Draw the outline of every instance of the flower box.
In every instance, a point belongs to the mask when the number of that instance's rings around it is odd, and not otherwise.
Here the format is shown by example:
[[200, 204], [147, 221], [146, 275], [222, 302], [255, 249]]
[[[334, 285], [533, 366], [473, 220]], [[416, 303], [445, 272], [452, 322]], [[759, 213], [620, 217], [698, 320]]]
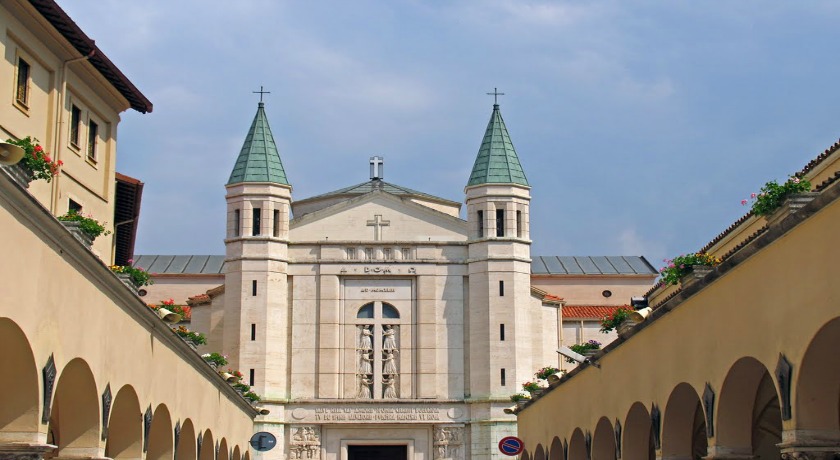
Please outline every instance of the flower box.
[[9, 174], [21, 187], [25, 188], [29, 188], [29, 184], [35, 179], [33, 173], [19, 163], [13, 165], [4, 167]]
[[91, 248], [93, 239], [88, 233], [84, 232], [81, 228], [81, 222], [77, 221], [61, 221], [62, 225], [69, 231], [73, 234], [73, 236], [88, 248]]
[[618, 335], [623, 338], [627, 338], [630, 334], [632, 330], [638, 323], [638, 321], [630, 319], [626, 319], [618, 326], [617, 331]]
[[139, 287], [135, 285], [131, 274], [125, 273], [116, 273], [116, 275], [120, 280], [123, 284], [130, 288], [136, 295], [139, 291]]
[[690, 271], [680, 278], [680, 283], [683, 289], [693, 284], [697, 281], [702, 279], [714, 269], [712, 266], [704, 265], [692, 265]]
[[789, 195], [781, 205], [772, 213], [766, 216], [767, 225], [770, 226], [780, 222], [790, 215], [794, 214], [796, 212], [818, 196], [818, 192], [804, 192], [795, 194]]

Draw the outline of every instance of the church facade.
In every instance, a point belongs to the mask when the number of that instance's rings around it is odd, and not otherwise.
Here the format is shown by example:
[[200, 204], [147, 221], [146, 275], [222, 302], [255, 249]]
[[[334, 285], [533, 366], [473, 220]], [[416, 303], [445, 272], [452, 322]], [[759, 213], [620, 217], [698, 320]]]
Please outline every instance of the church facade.
[[[257, 418], [255, 430], [272, 432], [278, 440], [276, 449], [254, 455], [264, 458], [392, 458], [433, 459], [500, 458], [497, 441], [516, 432], [516, 418], [503, 410], [511, 406], [510, 396], [541, 367], [560, 364], [556, 350], [562, 342], [562, 298], [551, 293], [551, 285], [533, 286], [529, 227], [531, 190], [498, 108], [495, 104], [466, 189], [466, 220], [461, 218], [461, 204], [384, 181], [381, 157], [371, 158], [369, 181], [332, 192], [295, 201], [261, 102], [226, 187], [227, 215], [224, 267], [207, 276], [223, 277], [223, 284], [192, 300], [192, 328], [208, 335], [207, 351], [221, 351], [259, 395], [270, 414]], [[641, 257], [629, 261], [644, 266], [636, 274], [634, 292], [642, 294], [657, 275]], [[185, 287], [158, 274], [154, 294], [163, 298]], [[140, 256], [139, 265], [151, 256]]]

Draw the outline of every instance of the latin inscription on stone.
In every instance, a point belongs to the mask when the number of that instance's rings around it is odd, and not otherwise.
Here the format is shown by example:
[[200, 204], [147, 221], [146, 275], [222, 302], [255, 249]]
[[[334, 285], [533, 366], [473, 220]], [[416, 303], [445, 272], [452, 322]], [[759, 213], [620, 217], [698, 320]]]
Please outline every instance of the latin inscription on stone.
[[363, 407], [344, 407], [324, 408], [314, 408], [314, 421], [321, 421], [347, 422], [406, 421], [437, 421], [441, 419], [441, 413], [442, 409], [434, 407], [385, 407], [381, 408]]

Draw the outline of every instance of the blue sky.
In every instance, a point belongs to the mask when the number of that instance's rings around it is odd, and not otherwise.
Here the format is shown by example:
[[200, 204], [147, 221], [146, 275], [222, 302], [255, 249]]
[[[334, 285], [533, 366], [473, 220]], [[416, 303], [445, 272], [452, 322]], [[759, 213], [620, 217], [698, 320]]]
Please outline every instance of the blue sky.
[[369, 156], [384, 156], [387, 181], [460, 201], [492, 107], [489, 91], [499, 87], [502, 113], [532, 188], [531, 223], [534, 255], [645, 255], [658, 268], [662, 258], [697, 250], [747, 211], [739, 202], [770, 179], [785, 179], [840, 137], [836, 25], [840, 19], [840, 2], [711, 1], [413, 1], [295, 2], [270, 0], [202, 1], [63, 0], [59, 3], [155, 105], [153, 114], [124, 113], [119, 129], [118, 171], [146, 182], [136, 252], [142, 254], [223, 254], [224, 186], [256, 109], [258, 97], [250, 92], [266, 86], [266, 110], [297, 200], [367, 180]]

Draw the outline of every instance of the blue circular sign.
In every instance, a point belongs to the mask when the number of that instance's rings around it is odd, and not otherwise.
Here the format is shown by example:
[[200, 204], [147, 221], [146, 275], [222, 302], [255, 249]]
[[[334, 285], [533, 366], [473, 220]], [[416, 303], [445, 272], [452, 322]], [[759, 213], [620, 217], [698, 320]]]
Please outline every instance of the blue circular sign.
[[276, 437], [272, 434], [268, 432], [256, 432], [252, 437], [249, 442], [252, 447], [256, 450], [260, 452], [268, 451], [274, 448], [277, 442]]
[[524, 449], [524, 444], [522, 440], [517, 437], [510, 436], [502, 439], [499, 443], [499, 450], [504, 454], [510, 456], [515, 456], [520, 454]]

